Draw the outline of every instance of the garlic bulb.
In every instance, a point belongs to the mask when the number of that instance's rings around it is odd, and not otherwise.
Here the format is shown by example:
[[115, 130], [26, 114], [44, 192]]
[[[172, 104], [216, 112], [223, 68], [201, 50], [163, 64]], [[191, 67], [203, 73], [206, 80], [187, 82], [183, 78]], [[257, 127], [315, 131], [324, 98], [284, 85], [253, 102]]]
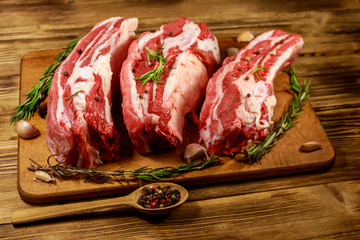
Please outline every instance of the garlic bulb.
[[16, 130], [18, 134], [19, 137], [24, 138], [26, 139], [35, 137], [39, 135], [40, 133], [39, 129], [38, 129], [35, 127], [30, 123], [26, 121], [22, 120], [21, 120], [17, 122], [16, 126]]
[[188, 162], [189, 163], [192, 161], [197, 159], [204, 155], [206, 155], [206, 151], [204, 147], [199, 144], [195, 143], [190, 143], [186, 148], [184, 152], [184, 160]]

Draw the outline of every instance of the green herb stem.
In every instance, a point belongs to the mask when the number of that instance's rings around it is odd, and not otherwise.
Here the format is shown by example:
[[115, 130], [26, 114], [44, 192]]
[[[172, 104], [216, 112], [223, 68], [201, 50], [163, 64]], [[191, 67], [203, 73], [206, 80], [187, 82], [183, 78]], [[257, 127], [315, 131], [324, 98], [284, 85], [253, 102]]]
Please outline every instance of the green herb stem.
[[166, 69], [166, 64], [168, 61], [164, 58], [162, 50], [163, 50], [163, 44], [159, 49], [155, 50], [150, 50], [147, 46], [146, 48], [148, 65], [151, 65], [151, 59], [155, 60], [157, 62], [157, 66], [153, 69], [147, 72], [140, 77], [134, 79], [137, 80], [142, 80], [139, 85], [144, 86], [150, 79], [152, 80], [156, 83], [164, 83], [166, 82], [161, 82], [159, 81], [161, 77], [164, 72], [165, 67]]
[[264, 69], [268, 69], [270, 67], [264, 67], [258, 66], [254, 71], [252, 74], [255, 74], [259, 81], [260, 80], [261, 80], [257, 73], [259, 71]]
[[36, 166], [28, 167], [28, 170], [33, 171], [42, 170], [40, 171], [45, 171], [52, 175], [62, 179], [77, 178], [85, 178], [85, 181], [91, 181], [101, 183], [111, 182], [114, 180], [121, 180], [128, 181], [128, 178], [134, 178], [139, 180], [148, 181], [153, 181], [166, 180], [170, 177], [174, 177], [182, 173], [200, 170], [216, 165], [220, 164], [220, 160], [216, 157], [210, 157], [203, 161], [195, 161], [185, 165], [180, 165], [176, 167], [168, 167], [154, 168], [144, 167], [134, 170], [124, 170], [120, 168], [114, 171], [100, 170], [95, 169], [97, 168], [87, 169], [79, 169], [73, 166], [69, 166], [63, 165], [59, 163], [51, 165], [49, 161], [52, 156], [47, 159], [47, 163], [43, 166], [30, 159]]
[[39, 110], [39, 105], [43, 99], [45, 99], [48, 93], [54, 75], [57, 69], [66, 58], [72, 51], [78, 42], [82, 38], [78, 38], [69, 44], [65, 50], [57, 55], [54, 59], [56, 61], [52, 65], [45, 70], [44, 75], [30, 91], [25, 94], [26, 100], [16, 108], [16, 113], [11, 116], [11, 124], [15, 123], [21, 119], [30, 120], [34, 113]]
[[71, 98], [79, 93], [83, 91], [84, 90], [80, 90], [76, 92], [68, 97], [67, 97], [63, 99], [67, 100]]
[[263, 140], [259, 142], [254, 144], [242, 153], [246, 155], [242, 160], [246, 162], [252, 163], [260, 161], [261, 157], [268, 153], [271, 149], [285, 134], [285, 132], [294, 126], [296, 117], [302, 112], [305, 101], [308, 98], [310, 90], [310, 81], [305, 81], [302, 87], [298, 82], [297, 75], [294, 68], [287, 71], [290, 75], [290, 88], [296, 92], [290, 104], [288, 111], [279, 119], [275, 123], [272, 127], [267, 136]]

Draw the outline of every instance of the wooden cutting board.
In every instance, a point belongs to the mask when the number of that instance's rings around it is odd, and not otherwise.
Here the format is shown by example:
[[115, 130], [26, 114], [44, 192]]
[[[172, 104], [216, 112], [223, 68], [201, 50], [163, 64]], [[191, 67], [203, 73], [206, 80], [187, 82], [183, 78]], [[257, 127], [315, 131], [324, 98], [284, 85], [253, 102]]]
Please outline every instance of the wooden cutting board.
[[[221, 165], [202, 170], [183, 174], [169, 180], [187, 186], [266, 177], [319, 170], [329, 168], [335, 159], [335, 152], [310, 103], [307, 102], [303, 111], [297, 119], [297, 124], [291, 129], [286, 134], [268, 154], [264, 156], [260, 164], [248, 164], [237, 161], [229, 157], [221, 157]], [[39, 137], [29, 140], [19, 139], [18, 180], [18, 190], [23, 200], [34, 203], [39, 203], [73, 199], [98, 197], [128, 193], [140, 185], [139, 181], [117, 182], [100, 184], [78, 180], [57, 180], [56, 184], [41, 183], [33, 181], [34, 173], [26, 169], [31, 165], [30, 158], [43, 166], [50, 154], [45, 141], [46, 131], [46, 121], [36, 113], [30, 122], [42, 131]], [[174, 149], [151, 154], [140, 154], [134, 149], [123, 125], [121, 127], [121, 162], [113, 162], [105, 164], [98, 169], [116, 170], [121, 166], [125, 169], [135, 169], [146, 166], [151, 167], [177, 166], [183, 164], [182, 153], [187, 144], [198, 141], [197, 128], [188, 120], [184, 129], [184, 143]], [[31, 89], [42, 75], [44, 71], [53, 61], [54, 57], [61, 49], [29, 52], [22, 58], [21, 69], [20, 102], [25, 100], [24, 94]], [[275, 90], [278, 103], [275, 109], [274, 119], [278, 118], [286, 111], [292, 97], [292, 92], [288, 89], [289, 77], [285, 72], [275, 79]], [[317, 141], [323, 144], [323, 149], [308, 153], [303, 153], [299, 149], [302, 144], [309, 141]], [[225, 49], [231, 46], [240, 47], [234, 38], [219, 38], [222, 57], [225, 57]]]

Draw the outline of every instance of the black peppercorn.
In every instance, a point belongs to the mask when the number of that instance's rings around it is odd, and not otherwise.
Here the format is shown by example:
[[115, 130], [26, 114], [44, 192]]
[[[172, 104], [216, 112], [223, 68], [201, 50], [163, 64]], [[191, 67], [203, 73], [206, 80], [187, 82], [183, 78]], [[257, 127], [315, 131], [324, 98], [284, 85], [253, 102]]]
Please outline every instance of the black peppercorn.
[[171, 186], [159, 187], [161, 186], [156, 186], [152, 187], [146, 187], [143, 189], [143, 193], [139, 198], [137, 202], [140, 205], [145, 208], [161, 208], [170, 206], [175, 204], [180, 201], [181, 197], [180, 193], [177, 189], [173, 190], [170, 190]]
[[281, 40], [280, 43], [283, 44], [284, 42], [284, 40]]
[[81, 54], [82, 52], [81, 48], [80, 50], [79, 48], [77, 51], [78, 54]]
[[260, 53], [259, 49], [258, 51], [257, 49], [256, 54], [259, 55]]
[[247, 76], [244, 78], [247, 80], [249, 80], [249, 77]]
[[148, 93], [148, 90], [145, 89], [144, 92], [145, 94]]
[[248, 92], [247, 97], [251, 97], [251, 96]]
[[169, 32], [169, 36], [173, 36], [173, 32]]
[[95, 100], [98, 101], [100, 100], [99, 97], [96, 97]]
[[237, 70], [242, 71], [242, 69], [240, 68]]
[[135, 73], [137, 71], [134, 69], [132, 69], [132, 72]]
[[69, 75], [68, 72], [65, 71], [63, 74], [65, 75], [63, 76], [68, 76]]

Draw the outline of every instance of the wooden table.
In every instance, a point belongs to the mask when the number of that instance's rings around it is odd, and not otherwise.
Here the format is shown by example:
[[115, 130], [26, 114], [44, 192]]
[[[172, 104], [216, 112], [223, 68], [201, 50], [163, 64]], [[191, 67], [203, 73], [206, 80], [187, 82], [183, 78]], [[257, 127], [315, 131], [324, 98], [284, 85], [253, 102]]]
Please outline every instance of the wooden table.
[[[360, 56], [360, 6], [357, 0], [329, 1], [283, 1], [279, 0], [267, 1], [199, 1], [77, 1], [73, 0], [59, 1], [18, 1], [6, 0], [0, 2], [0, 123], [0, 239], [129, 239], [188, 239], [192, 238], [215, 239], [235, 239], [250, 238], [273, 239], [331, 238], [350, 239], [360, 238]], [[236, 36], [239, 31], [250, 30], [257, 34], [276, 28], [301, 34], [305, 41], [304, 48], [294, 65], [301, 79], [312, 79], [312, 90], [310, 100], [336, 151], [336, 163], [328, 170], [319, 172], [203, 186], [189, 188], [190, 198], [182, 207], [168, 216], [154, 218], [143, 215], [130, 209], [114, 210], [110, 212], [98, 212], [84, 216], [58, 219], [16, 227], [11, 224], [10, 217], [15, 210], [29, 208], [33, 206], [21, 200], [16, 188], [18, 138], [13, 126], [9, 125], [9, 118], [18, 104], [19, 98], [20, 60], [26, 52], [64, 47], [70, 40], [87, 33], [96, 22], [113, 16], [138, 17], [140, 21], [138, 31], [152, 30], [182, 15], [196, 22], [204, 21], [217, 36]]]

